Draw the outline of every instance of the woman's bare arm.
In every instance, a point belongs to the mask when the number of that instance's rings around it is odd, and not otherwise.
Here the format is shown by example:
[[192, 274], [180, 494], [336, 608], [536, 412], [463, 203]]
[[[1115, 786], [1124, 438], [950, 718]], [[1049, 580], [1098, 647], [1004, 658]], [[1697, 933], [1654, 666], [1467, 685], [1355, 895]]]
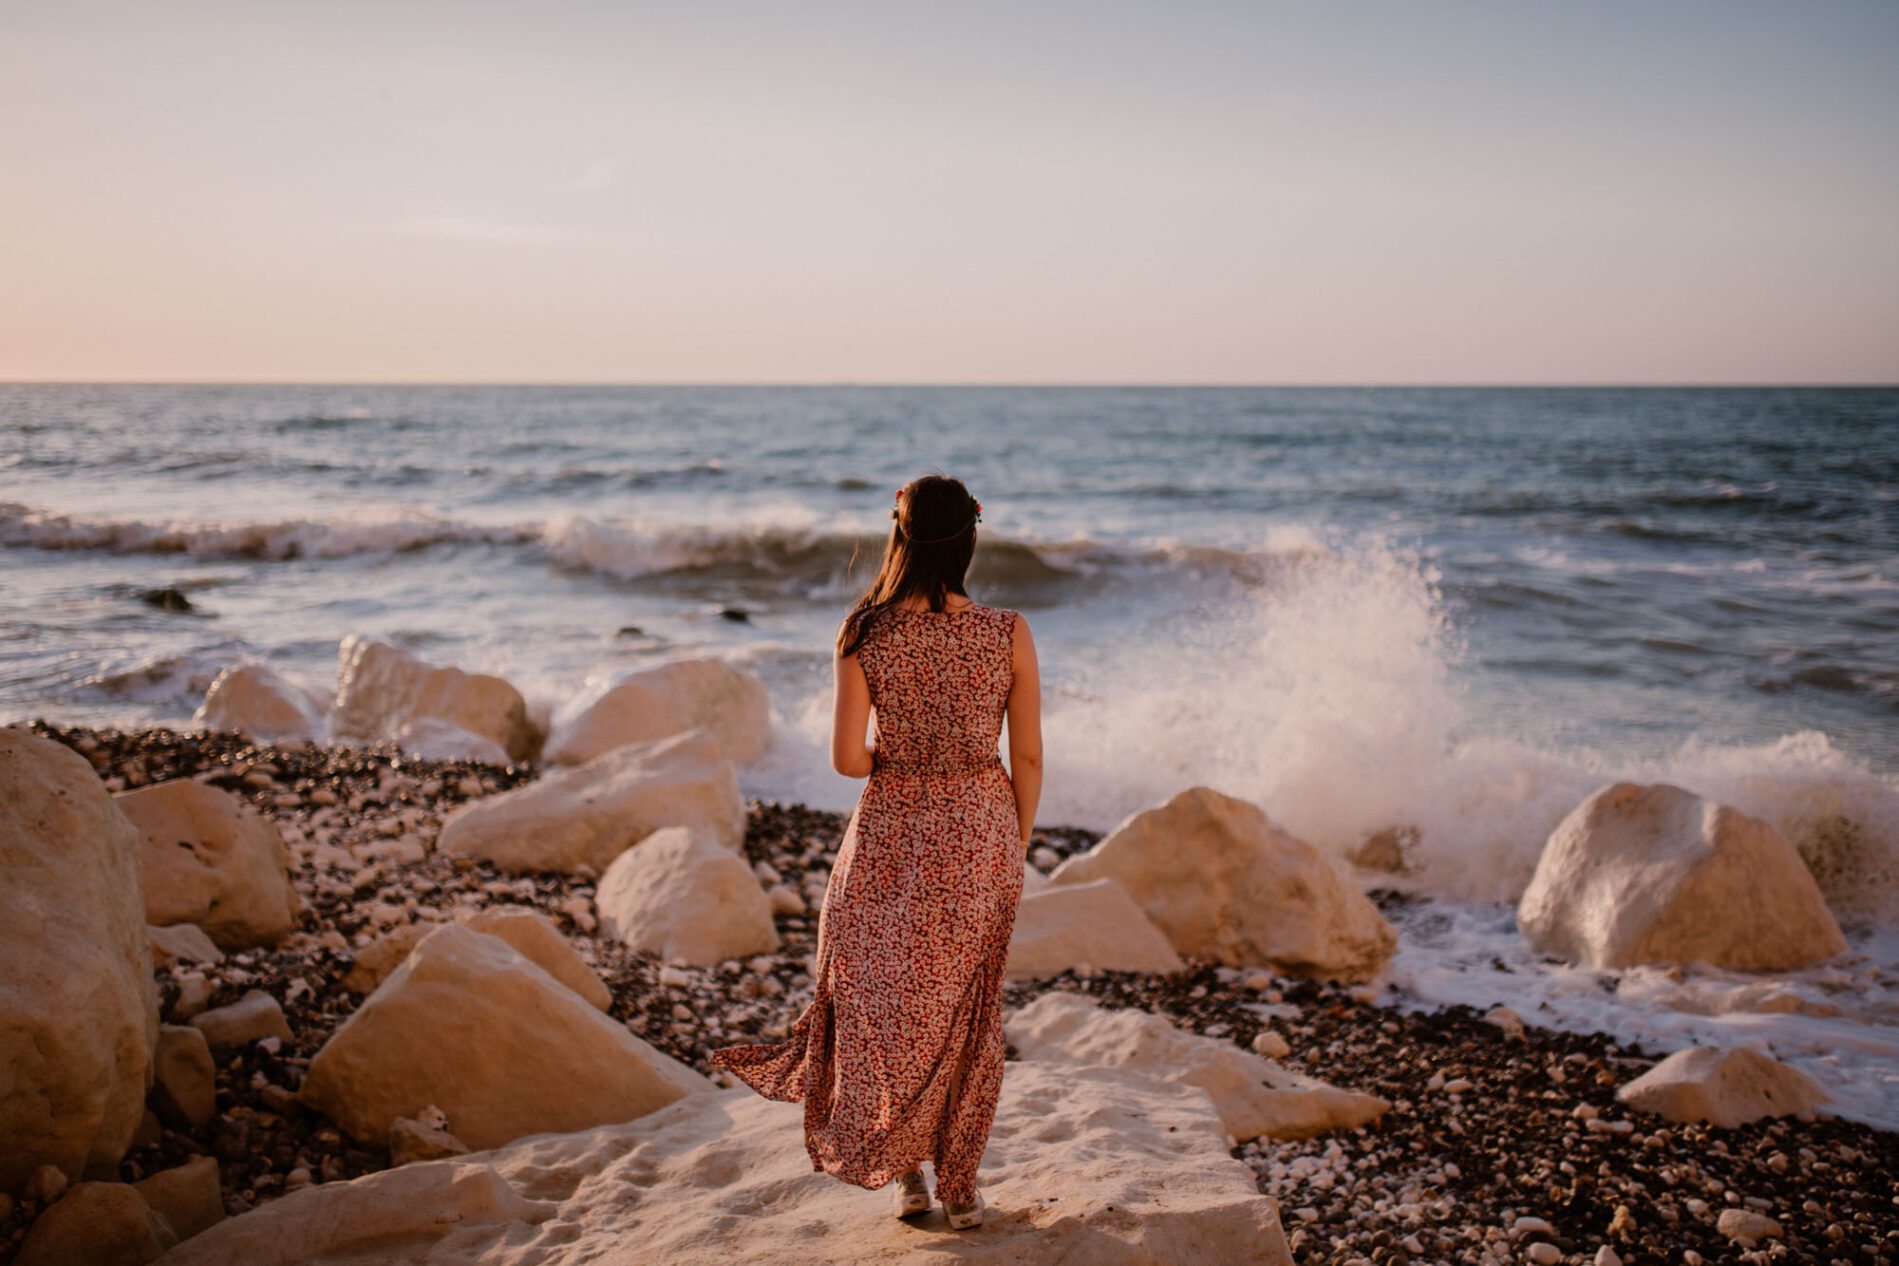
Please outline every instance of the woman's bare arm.
[[1015, 623], [1013, 641], [1013, 682], [1007, 703], [1006, 719], [1008, 727], [1011, 773], [1023, 846], [1026, 853], [1031, 838], [1043, 780], [1043, 753], [1040, 718], [1039, 669], [1033, 640], [1027, 621], [1018, 613]]
[[867, 738], [871, 707], [868, 683], [861, 665], [855, 655], [835, 658], [836, 680], [831, 751], [832, 765], [839, 774], [854, 778], [867, 778], [873, 770], [873, 754]]

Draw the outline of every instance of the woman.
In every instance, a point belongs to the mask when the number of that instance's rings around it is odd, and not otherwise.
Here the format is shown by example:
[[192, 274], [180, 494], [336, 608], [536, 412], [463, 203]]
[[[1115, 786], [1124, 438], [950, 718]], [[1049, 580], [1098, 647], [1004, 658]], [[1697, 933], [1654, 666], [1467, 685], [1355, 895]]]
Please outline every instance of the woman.
[[[767, 1098], [805, 1102], [805, 1140], [815, 1168], [872, 1190], [896, 1179], [898, 1217], [925, 1212], [932, 1206], [919, 1164], [932, 1161], [937, 1195], [953, 1228], [978, 1226], [984, 1209], [975, 1174], [993, 1121], [1003, 1073], [1000, 989], [1041, 782], [1039, 673], [1028, 625], [1018, 613], [975, 604], [964, 590], [981, 508], [959, 481], [933, 474], [900, 488], [880, 571], [839, 630], [831, 761], [840, 774], [869, 778], [842, 842], [819, 921], [814, 997], [781, 1044], [725, 1047], [711, 1057]], [[1011, 769], [1001, 767], [996, 740], [1007, 716]], [[865, 740], [874, 711], [875, 743]]]

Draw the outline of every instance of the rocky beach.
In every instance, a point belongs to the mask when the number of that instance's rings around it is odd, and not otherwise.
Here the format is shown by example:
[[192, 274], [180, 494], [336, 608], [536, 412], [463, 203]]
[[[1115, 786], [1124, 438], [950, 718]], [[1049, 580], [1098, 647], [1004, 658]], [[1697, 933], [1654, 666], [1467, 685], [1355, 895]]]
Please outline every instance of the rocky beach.
[[[1079, 1019], [1011, 1020], [1011, 1080], [1077, 1068], [1049, 1059], [1063, 1029], [1125, 1012], [1160, 1018], [1176, 1069], [1263, 1059], [1278, 1077], [1310, 1078], [1358, 1105], [1301, 1123], [1273, 1108], [1237, 1139], [1235, 1109], [1213, 1088], [1228, 1133], [1218, 1144], [1271, 1202], [1292, 1258], [1301, 1262], [1899, 1261], [1899, 1136], [1803, 1108], [1728, 1126], [1672, 1119], [1618, 1101], [1617, 1093], [1661, 1058], [1602, 1036], [1539, 1029], [1508, 1010], [1420, 1009], [1371, 982], [1329, 981], [1182, 951], [1176, 971], [1127, 971], [1087, 962], [1008, 986], [1015, 1018], [1078, 1008]], [[117, 731], [35, 724], [32, 733], [83, 757], [111, 794], [186, 781], [228, 793], [275, 829], [294, 899], [294, 926], [271, 942], [230, 950], [151, 937], [162, 1032], [204, 1033], [203, 1059], [184, 1073], [161, 1066], [143, 1123], [109, 1175], [193, 1226], [151, 1233], [150, 1248], [183, 1239], [178, 1260], [196, 1261], [190, 1229], [235, 1228], [289, 1196], [464, 1153], [484, 1123], [419, 1102], [383, 1137], [367, 1138], [312, 1107], [305, 1083], [318, 1056], [424, 934], [439, 926], [537, 914], [604, 991], [605, 1016], [682, 1068], [708, 1075], [711, 1048], [779, 1037], [808, 1000], [816, 914], [845, 824], [841, 815], [757, 800], [745, 804], [739, 851], [776, 933], [776, 948], [697, 965], [634, 947], [603, 929], [602, 874], [586, 861], [566, 870], [528, 870], [438, 848], [442, 825], [459, 809], [535, 784], [530, 765], [409, 756], [395, 744], [265, 743], [232, 732]], [[61, 1194], [113, 1190], [112, 1183], [40, 1168], [3, 1206], [0, 1259], [45, 1262]], [[1091, 830], [1040, 831], [1030, 863], [1043, 876], [1099, 844]], [[999, 1190], [990, 1225], [1046, 1222], [1049, 1205], [1015, 1209]], [[864, 1219], [883, 1227], [883, 1197], [842, 1187]], [[1411, 898], [1365, 879], [1373, 903], [1390, 910]], [[904, 1246], [884, 1244], [861, 1260], [897, 1260]], [[1154, 1253], [1111, 1260], [1220, 1260]], [[945, 1231], [915, 1229], [916, 1250]], [[831, 1243], [832, 1260], [856, 1260], [845, 1244]], [[678, 1217], [701, 1216], [703, 1207], [682, 1200]]]

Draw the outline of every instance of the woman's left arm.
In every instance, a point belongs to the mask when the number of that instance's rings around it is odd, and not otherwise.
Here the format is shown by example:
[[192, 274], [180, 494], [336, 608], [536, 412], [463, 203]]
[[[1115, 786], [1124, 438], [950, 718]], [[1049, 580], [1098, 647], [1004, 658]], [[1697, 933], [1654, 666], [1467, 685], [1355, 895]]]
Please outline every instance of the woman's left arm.
[[873, 772], [874, 753], [867, 739], [871, 708], [870, 692], [865, 674], [855, 654], [835, 658], [835, 685], [831, 757], [834, 770], [847, 777], [866, 778]]

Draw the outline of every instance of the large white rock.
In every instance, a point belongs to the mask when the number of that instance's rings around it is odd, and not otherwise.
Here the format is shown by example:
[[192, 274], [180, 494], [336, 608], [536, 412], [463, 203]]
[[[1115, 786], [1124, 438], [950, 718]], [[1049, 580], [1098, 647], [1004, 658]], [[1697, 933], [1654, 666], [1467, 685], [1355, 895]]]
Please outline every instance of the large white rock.
[[1781, 970], [1840, 954], [1846, 943], [1816, 884], [1792, 846], [1769, 825], [1674, 786], [1617, 783], [1592, 793], [1551, 833], [1517, 909], [1517, 925], [1534, 948], [1596, 968], [1614, 968], [1655, 961], [1699, 961], [1742, 970]]
[[234, 795], [191, 779], [179, 779], [118, 794], [114, 801], [142, 835], [142, 881], [147, 922], [156, 925], [195, 923], [222, 949], [240, 949], [276, 943], [296, 925], [296, 899], [288, 877], [286, 852], [275, 825]]
[[770, 700], [763, 683], [755, 675], [716, 659], [681, 661], [636, 673], [622, 680], [568, 719], [556, 719], [543, 755], [549, 763], [580, 764], [616, 747], [655, 740], [692, 728], [704, 728], [713, 735], [723, 755], [735, 765], [747, 765], [764, 753], [770, 738]]
[[339, 644], [338, 690], [331, 718], [332, 733], [338, 737], [372, 740], [395, 737], [405, 724], [431, 717], [493, 742], [514, 761], [529, 758], [537, 740], [520, 692], [502, 678], [426, 664], [400, 648], [350, 635]]
[[1693, 1047], [1674, 1053], [1617, 1091], [1617, 1099], [1631, 1107], [1678, 1122], [1706, 1121], [1722, 1128], [1733, 1128], [1767, 1117], [1779, 1117], [1812, 1111], [1828, 1097], [1810, 1078], [1795, 1068], [1746, 1048], [1721, 1049]]
[[363, 1142], [382, 1145], [397, 1117], [414, 1117], [431, 1103], [446, 1112], [457, 1136], [473, 1147], [492, 1147], [535, 1132], [578, 1129], [635, 1118], [711, 1085], [703, 1076], [640, 1040], [502, 941], [459, 925], [447, 925], [421, 941], [398, 970], [341, 1025], [310, 1063], [299, 1097]]
[[594, 905], [602, 932], [637, 950], [700, 966], [777, 950], [780, 941], [772, 919], [771, 900], [741, 856], [685, 828], [673, 827], [656, 832], [616, 858], [599, 881]]
[[1359, 1126], [1377, 1119], [1391, 1106], [1382, 1098], [1336, 1087], [1292, 1071], [1228, 1042], [1183, 1031], [1163, 1016], [1132, 1009], [1108, 1010], [1079, 995], [1054, 991], [1011, 1013], [1005, 1022], [1006, 1035], [1023, 1060], [1112, 1067], [1200, 1087], [1210, 1094], [1228, 1132], [1241, 1141], [1257, 1138], [1296, 1139]]
[[[526, 906], [509, 905], [480, 910], [459, 921], [474, 931], [498, 937], [598, 1009], [605, 1012], [612, 1004], [611, 992], [562, 935], [541, 913]], [[437, 926], [425, 923], [404, 924], [355, 953], [353, 968], [343, 983], [357, 992], [371, 993], [406, 959], [415, 946]]]
[[139, 833], [117, 809], [89, 762], [63, 745], [16, 728], [0, 728], [0, 965], [0, 1194], [17, 1194], [40, 1166], [55, 1165], [68, 1179], [112, 1177], [142, 1118], [157, 1035], [157, 1003], [140, 889]]
[[1166, 973], [1182, 970], [1184, 965], [1164, 934], [1115, 881], [1103, 879], [1091, 882], [1056, 886], [1043, 883], [1034, 891], [1023, 891], [1009, 949], [1006, 973], [1011, 980], [1049, 977], [1082, 965], [1101, 970]]
[[504, 793], [467, 802], [446, 818], [436, 846], [441, 853], [484, 859], [507, 871], [572, 871], [585, 863], [601, 873], [625, 850], [660, 828], [685, 826], [736, 852], [743, 842], [745, 813], [734, 769], [705, 730], [694, 730], [664, 739], [614, 749], [582, 765], [552, 771], [536, 781]]
[[430, 1265], [563, 1266], [607, 1262], [709, 1262], [764, 1266], [965, 1262], [1051, 1266], [1289, 1266], [1291, 1259], [1272, 1199], [1258, 1193], [1251, 1170], [1226, 1154], [1223, 1126], [1203, 1091], [1111, 1069], [1010, 1064], [979, 1178], [989, 1210], [980, 1231], [949, 1231], [940, 1209], [906, 1224], [889, 1216], [888, 1192], [870, 1193], [813, 1170], [803, 1145], [801, 1107], [738, 1090], [689, 1099], [626, 1125], [526, 1140], [493, 1152], [419, 1164], [297, 1193], [225, 1222], [174, 1250], [162, 1266], [292, 1266], [356, 1266], [377, 1253]]
[[1346, 863], [1275, 827], [1259, 807], [1198, 786], [1155, 808], [1132, 815], [1087, 853], [1068, 859], [1051, 876], [1052, 885], [1084, 883], [1107, 877], [1116, 880], [1166, 934], [1177, 952], [1233, 965], [1271, 966], [1283, 973], [1346, 980], [1369, 979], [1385, 966], [1396, 946], [1396, 931], [1356, 886]]
[[308, 689], [261, 662], [246, 662], [226, 668], [212, 683], [193, 721], [212, 730], [239, 732], [255, 740], [294, 738], [315, 739], [324, 733], [327, 704]]

